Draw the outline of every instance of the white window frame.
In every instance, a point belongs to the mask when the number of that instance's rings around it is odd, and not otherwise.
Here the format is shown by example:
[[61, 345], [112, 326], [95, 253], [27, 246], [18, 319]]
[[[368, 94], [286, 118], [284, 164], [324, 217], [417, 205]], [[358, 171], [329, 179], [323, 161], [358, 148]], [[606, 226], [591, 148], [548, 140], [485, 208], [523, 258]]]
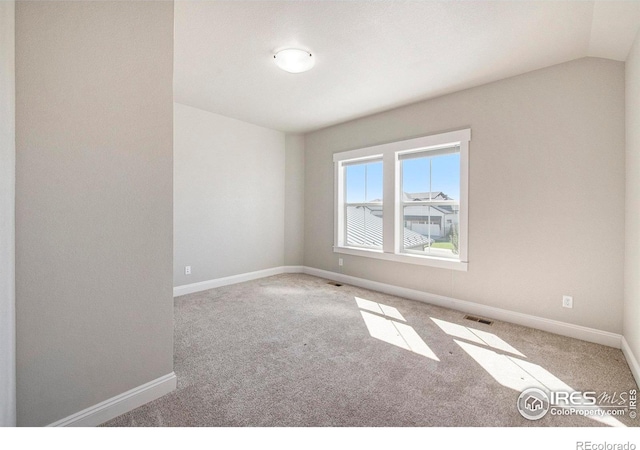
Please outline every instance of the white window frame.
[[[468, 271], [468, 189], [470, 128], [455, 131], [431, 135], [337, 153], [333, 155], [334, 169], [334, 252], [339, 253], [373, 258], [464, 271]], [[458, 253], [458, 259], [454, 259], [429, 255], [419, 255], [402, 251], [402, 192], [399, 156], [409, 153], [437, 150], [449, 146], [460, 146], [460, 181]], [[350, 246], [346, 246], [345, 225], [345, 203], [344, 166], [356, 162], [379, 159], [383, 160], [383, 250]]]

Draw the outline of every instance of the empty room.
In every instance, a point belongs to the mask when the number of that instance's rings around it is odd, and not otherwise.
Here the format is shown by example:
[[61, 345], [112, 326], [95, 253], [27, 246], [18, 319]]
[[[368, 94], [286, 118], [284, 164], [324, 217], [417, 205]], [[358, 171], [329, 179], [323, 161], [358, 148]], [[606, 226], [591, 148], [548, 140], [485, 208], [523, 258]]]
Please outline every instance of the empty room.
[[420, 427], [616, 428], [623, 434], [640, 425], [636, 409], [640, 364], [640, 1], [31, 1], [0, 1], [0, 183], [0, 321], [0, 423], [7, 427]]

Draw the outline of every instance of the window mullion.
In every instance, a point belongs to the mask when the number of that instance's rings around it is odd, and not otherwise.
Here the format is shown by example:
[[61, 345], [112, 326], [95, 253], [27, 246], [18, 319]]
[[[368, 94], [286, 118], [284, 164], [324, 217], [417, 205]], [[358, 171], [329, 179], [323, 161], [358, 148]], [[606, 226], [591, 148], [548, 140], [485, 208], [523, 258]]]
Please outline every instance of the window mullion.
[[388, 152], [383, 155], [383, 253], [395, 253], [396, 241], [396, 229], [395, 225], [396, 219], [396, 168], [397, 170], [396, 155], [394, 152]]

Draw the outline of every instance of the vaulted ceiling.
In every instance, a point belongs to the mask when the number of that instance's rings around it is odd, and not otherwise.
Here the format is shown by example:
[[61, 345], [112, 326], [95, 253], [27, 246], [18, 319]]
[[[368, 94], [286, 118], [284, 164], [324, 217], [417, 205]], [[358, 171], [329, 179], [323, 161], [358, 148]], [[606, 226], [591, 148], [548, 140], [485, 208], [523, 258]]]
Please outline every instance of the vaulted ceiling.
[[[640, 24], [640, 1], [489, 1], [475, 2], [441, 1], [182, 1], [175, 2], [175, 101], [265, 127], [288, 132], [305, 132], [385, 110], [586, 56], [625, 60]], [[284, 73], [273, 62], [273, 52], [288, 47], [308, 48], [316, 57], [316, 65], [311, 71], [299, 74]]]

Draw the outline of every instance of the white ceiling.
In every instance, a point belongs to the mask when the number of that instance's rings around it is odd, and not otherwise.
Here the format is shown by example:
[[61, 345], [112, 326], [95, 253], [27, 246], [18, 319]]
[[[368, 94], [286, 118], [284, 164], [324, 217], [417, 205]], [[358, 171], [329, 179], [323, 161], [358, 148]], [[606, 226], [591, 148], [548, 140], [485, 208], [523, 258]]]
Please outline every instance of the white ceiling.
[[[265, 127], [288, 132], [305, 132], [414, 102], [486, 83], [585, 56], [594, 56], [624, 61], [640, 24], [640, 1], [526, 1], [492, 2], [404, 1], [187, 1], [175, 2], [175, 101]], [[272, 60], [274, 51], [288, 47], [309, 49], [316, 58], [316, 66], [307, 73], [291, 74], [278, 69]]]

